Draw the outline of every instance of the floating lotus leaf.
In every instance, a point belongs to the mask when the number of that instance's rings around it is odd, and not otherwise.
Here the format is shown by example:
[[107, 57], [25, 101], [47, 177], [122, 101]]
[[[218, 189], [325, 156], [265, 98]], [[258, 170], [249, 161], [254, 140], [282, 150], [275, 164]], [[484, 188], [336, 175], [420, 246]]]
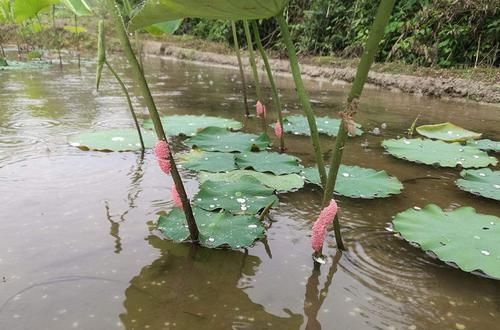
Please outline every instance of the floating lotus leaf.
[[485, 151], [489, 151], [500, 152], [500, 142], [498, 141], [494, 141], [487, 139], [484, 139], [480, 140], [471, 140], [467, 141], [467, 145], [472, 146]]
[[9, 60], [8, 62], [6, 61], [7, 66], [1, 66], [1, 63], [0, 66], [0, 71], [3, 70], [15, 71], [18, 70], [44, 69], [50, 68], [49, 67], [51, 63], [50, 63], [46, 61], [30, 61], [26, 62], [18, 61], [13, 61]]
[[[389, 197], [390, 195], [399, 194], [403, 188], [402, 184], [397, 178], [389, 176], [385, 171], [378, 171], [373, 169], [354, 166], [341, 165], [339, 170], [335, 187], [335, 193], [344, 196], [352, 198], [363, 198], [368, 199]], [[308, 182], [321, 186], [321, 183], [317, 167], [303, 169], [303, 174]]]
[[221, 209], [228, 211], [234, 214], [256, 214], [261, 210], [265, 208], [269, 205], [274, 205], [278, 203], [278, 198], [274, 193], [274, 189], [263, 186], [260, 181], [250, 176], [242, 176], [238, 182], [216, 181], [206, 181], [202, 183], [199, 191], [193, 199], [193, 204], [200, 208], [211, 211]]
[[457, 186], [461, 189], [480, 196], [493, 199], [500, 201], [500, 171], [493, 171], [487, 168], [482, 169], [474, 170], [465, 170], [460, 173], [463, 178], [456, 181]]
[[260, 152], [253, 152], [243, 153], [236, 156], [236, 164], [241, 169], [252, 169], [259, 172], [270, 172], [276, 175], [299, 173], [302, 168], [299, 164], [299, 159], [290, 155], [272, 152], [262, 151]]
[[445, 212], [433, 203], [420, 210], [409, 209], [395, 216], [393, 222], [395, 231], [399, 232], [407, 241], [418, 244], [425, 251], [431, 251], [441, 260], [445, 262], [453, 262], [461, 269], [468, 272], [479, 270], [490, 276], [500, 279], [500, 218], [490, 215], [478, 214], [472, 207], [462, 207], [449, 212]]
[[438, 165], [442, 167], [456, 167], [458, 164], [464, 168], [479, 167], [484, 167], [497, 164], [497, 159], [474, 147], [468, 146], [463, 146], [458, 143], [447, 143], [439, 140], [417, 139], [393, 139], [383, 141], [382, 145], [389, 153], [398, 158], [429, 165]]
[[[283, 124], [284, 132], [293, 134], [298, 135], [303, 135], [310, 136], [310, 132], [308, 122], [306, 117], [297, 115], [295, 116], [289, 116], [283, 119]], [[338, 133], [341, 121], [340, 119], [336, 119], [328, 117], [316, 117], [316, 122], [319, 134], [324, 134], [335, 137]], [[362, 135], [363, 131], [359, 128], [362, 126], [356, 123], [356, 136]]]
[[292, 174], [276, 176], [276, 175], [266, 173], [262, 173], [248, 170], [237, 170], [225, 173], [215, 173], [199, 172], [199, 179], [201, 183], [205, 182], [206, 180], [219, 181], [237, 182], [244, 176], [251, 176], [260, 181], [264, 185], [273, 189], [279, 192], [285, 192], [297, 190], [304, 186], [304, 180], [299, 174]]
[[181, 158], [181, 162], [182, 166], [190, 170], [195, 171], [220, 172], [224, 172], [231, 171], [237, 169], [235, 162], [235, 155], [231, 153], [213, 152], [209, 152], [201, 151], [197, 149], [193, 149], [188, 154], [184, 154]]
[[[113, 129], [98, 131], [86, 132], [71, 136], [67, 139], [71, 145], [80, 148], [101, 151], [128, 151], [141, 150], [141, 146], [138, 134], [136, 129], [131, 128], [129, 129]], [[149, 148], [153, 146], [157, 140], [155, 136], [152, 132], [146, 131], [142, 133], [144, 141], [145, 147]]]
[[[193, 213], [200, 233], [199, 240], [201, 245], [211, 248], [226, 246], [236, 249], [251, 246], [257, 239], [264, 237], [264, 228], [258, 218], [252, 215], [241, 215], [235, 216], [227, 212], [211, 212], [195, 207], [193, 207]], [[167, 216], [160, 216], [157, 227], [167, 238], [176, 241], [184, 241], [189, 237], [189, 233], [186, 222], [184, 212], [179, 208], [174, 208]]]
[[252, 134], [237, 132], [231, 132], [226, 129], [217, 127], [207, 127], [194, 136], [184, 141], [185, 144], [191, 147], [196, 147], [203, 150], [210, 151], [233, 152], [258, 151], [258, 150], [267, 148], [270, 143], [269, 137], [264, 133], [259, 136]]
[[[182, 115], [173, 115], [171, 116], [165, 116], [161, 117], [162, 124], [167, 134], [171, 136], [181, 135], [190, 136], [194, 136], [199, 131], [208, 127], [220, 127], [234, 130], [238, 130], [242, 128], [242, 123], [238, 121], [230, 119], [218, 117], [208, 116]], [[144, 122], [143, 126], [148, 129], [153, 129], [153, 122], [149, 119]]]
[[470, 139], [478, 139], [481, 137], [481, 133], [478, 133], [471, 131], [465, 129], [448, 122], [444, 123], [429, 125], [423, 125], [416, 128], [417, 132], [422, 135], [429, 138], [441, 140], [449, 142], [455, 142], [466, 141]]
[[288, 2], [288, 0], [275, 0], [271, 1], [251, 0], [233, 0], [229, 1], [225, 0], [147, 0], [141, 10], [132, 19], [129, 25], [131, 31], [157, 23], [188, 17], [197, 18], [224, 19], [229, 20], [256, 19], [269, 18], [281, 13], [281, 12]]

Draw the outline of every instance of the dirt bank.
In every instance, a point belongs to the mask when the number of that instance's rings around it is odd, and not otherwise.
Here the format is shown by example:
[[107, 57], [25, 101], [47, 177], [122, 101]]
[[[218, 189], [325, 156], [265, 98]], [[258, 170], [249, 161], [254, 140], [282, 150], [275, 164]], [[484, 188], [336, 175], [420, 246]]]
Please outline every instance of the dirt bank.
[[[407, 75], [370, 72], [367, 82], [373, 85], [391, 90], [398, 90], [407, 93], [437, 97], [466, 99], [488, 103], [500, 103], [500, 82], [492, 84], [457, 78], [444, 78], [422, 77]], [[237, 60], [235, 56], [208, 52], [174, 46], [157, 41], [148, 41], [143, 44], [145, 54], [169, 57], [186, 60], [228, 66], [237, 67]], [[338, 80], [347, 82], [351, 82], [355, 75], [355, 69], [349, 68], [335, 68], [302, 64], [301, 69], [304, 77], [312, 79], [324, 79], [332, 81]], [[270, 62], [274, 72], [290, 74], [288, 61], [277, 59], [271, 59]], [[263, 69], [263, 62], [259, 66]]]

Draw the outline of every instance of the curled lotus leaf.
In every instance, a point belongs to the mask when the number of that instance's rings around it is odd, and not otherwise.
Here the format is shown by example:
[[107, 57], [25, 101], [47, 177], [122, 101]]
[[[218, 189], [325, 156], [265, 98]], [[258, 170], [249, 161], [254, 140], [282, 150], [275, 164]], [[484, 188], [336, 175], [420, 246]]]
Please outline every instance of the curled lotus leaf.
[[455, 182], [459, 188], [465, 191], [484, 197], [494, 199], [500, 201], [500, 171], [493, 171], [487, 168], [482, 169], [472, 170], [465, 170], [460, 173], [463, 179], [459, 179]]
[[393, 156], [402, 159], [418, 163], [430, 165], [438, 165], [442, 167], [453, 167], [460, 166], [464, 168], [484, 167], [497, 164], [497, 159], [488, 155], [487, 153], [471, 146], [464, 146], [459, 143], [447, 143], [439, 140], [419, 139], [398, 139], [384, 140], [382, 144], [385, 149]]
[[295, 173], [299, 173], [302, 168], [299, 164], [299, 159], [290, 155], [273, 152], [262, 151], [260, 152], [249, 152], [236, 155], [236, 164], [241, 169], [252, 169], [259, 172], [268, 172], [279, 175]]
[[264, 173], [248, 170], [237, 170], [224, 173], [214, 173], [200, 172], [198, 177], [201, 183], [207, 181], [205, 180], [220, 181], [237, 182], [244, 176], [251, 176], [260, 181], [260, 183], [268, 187], [272, 188], [278, 192], [286, 192], [298, 190], [304, 186], [304, 180], [299, 174], [290, 174], [277, 176], [269, 173]]
[[185, 144], [193, 148], [198, 148], [207, 151], [232, 152], [256, 151], [267, 148], [270, 143], [269, 137], [264, 133], [259, 136], [252, 134], [237, 132], [231, 132], [226, 129], [217, 127], [207, 127], [192, 137], [184, 141]]
[[[199, 231], [199, 241], [201, 245], [209, 248], [226, 247], [237, 249], [251, 246], [255, 241], [264, 237], [264, 228], [260, 220], [253, 215], [233, 215], [228, 212], [210, 212], [194, 206], [193, 212]], [[188, 239], [189, 234], [184, 213], [181, 208], [175, 208], [165, 216], [160, 216], [157, 225], [158, 230], [169, 239], [180, 242]]]
[[[307, 119], [305, 116], [295, 115], [284, 118], [283, 123], [283, 128], [284, 132], [293, 134], [297, 135], [301, 135], [310, 136], [310, 131]], [[341, 120], [328, 117], [316, 117], [316, 122], [319, 133], [334, 137], [337, 136], [340, 126]], [[355, 126], [355, 135], [358, 136], [363, 134], [363, 132], [360, 125], [356, 123]]]
[[[127, 151], [142, 150], [138, 134], [136, 129], [131, 128], [129, 129], [110, 129], [106, 130], [85, 132], [68, 137], [68, 142], [73, 146], [83, 149], [101, 151]], [[142, 133], [146, 149], [147, 148], [151, 148], [156, 142], [156, 137], [152, 132], [146, 131]]]
[[462, 207], [445, 213], [438, 205], [430, 204], [423, 208], [412, 208], [397, 214], [393, 220], [394, 230], [402, 235], [405, 240], [419, 245], [422, 250], [434, 253], [441, 261], [454, 263], [465, 272], [479, 271], [494, 278], [500, 279], [500, 218], [492, 215], [478, 214], [472, 207]]
[[457, 142], [466, 141], [470, 139], [479, 139], [482, 134], [465, 129], [448, 122], [444, 123], [429, 125], [423, 125], [416, 128], [417, 132], [422, 135], [428, 138], [441, 140], [448, 142]]
[[273, 189], [262, 185], [260, 181], [250, 176], [242, 176], [238, 182], [216, 181], [206, 181], [201, 184], [200, 189], [193, 199], [193, 204], [198, 207], [210, 211], [223, 209], [234, 214], [256, 214], [263, 209], [270, 205], [274, 205], [278, 203], [278, 199]]
[[[385, 171], [378, 171], [374, 169], [355, 166], [340, 165], [335, 188], [335, 193], [344, 196], [352, 198], [362, 198], [366, 199], [383, 198], [400, 193], [403, 188], [402, 184], [397, 178], [389, 176]], [[317, 167], [303, 169], [303, 174], [307, 182], [322, 186]]]
[[[217, 127], [235, 130], [240, 130], [243, 126], [241, 122], [231, 119], [211, 116], [181, 115], [174, 115], [170, 116], [162, 116], [161, 121], [166, 133], [170, 136], [182, 135], [187, 136], [194, 136], [199, 131], [208, 127]], [[149, 119], [144, 121], [143, 127], [147, 129], [152, 129], [154, 128], [152, 120]]]

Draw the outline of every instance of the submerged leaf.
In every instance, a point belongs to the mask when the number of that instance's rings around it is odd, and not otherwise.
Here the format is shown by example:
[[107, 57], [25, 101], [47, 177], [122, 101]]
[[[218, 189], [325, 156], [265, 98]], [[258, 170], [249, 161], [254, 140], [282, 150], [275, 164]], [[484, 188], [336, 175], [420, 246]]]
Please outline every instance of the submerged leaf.
[[238, 182], [216, 181], [206, 181], [202, 183], [199, 191], [193, 199], [194, 205], [203, 209], [211, 211], [221, 209], [228, 211], [234, 214], [256, 214], [269, 205], [274, 205], [278, 203], [278, 198], [274, 193], [274, 189], [263, 186], [260, 181], [250, 176], [242, 176]]
[[[385, 171], [379, 171], [369, 168], [365, 168], [354, 166], [340, 165], [335, 188], [335, 193], [344, 196], [352, 198], [363, 198], [368, 199], [389, 197], [390, 195], [399, 194], [403, 188], [402, 184], [397, 178], [389, 176]], [[321, 186], [321, 183], [317, 167], [303, 169], [303, 174], [308, 182]]]
[[439, 140], [417, 139], [393, 139], [383, 141], [382, 145], [390, 154], [398, 158], [429, 165], [438, 165], [444, 167], [455, 167], [459, 165], [464, 168], [479, 167], [485, 167], [489, 165], [497, 165], [497, 158], [491, 157], [486, 153], [474, 147], [468, 146], [463, 146], [458, 143], [447, 143]]
[[260, 152], [249, 152], [236, 155], [236, 164], [241, 169], [252, 169], [259, 172], [270, 172], [276, 175], [299, 173], [302, 168], [299, 164], [299, 159], [290, 155], [272, 152], [262, 151]]
[[490, 215], [478, 214], [472, 207], [461, 207], [447, 213], [433, 203], [420, 210], [410, 209], [396, 215], [393, 221], [395, 231], [400, 233], [407, 241], [417, 243], [423, 251], [431, 251], [442, 261], [455, 263], [461, 269], [468, 272], [479, 270], [490, 276], [500, 279], [500, 218]]
[[190, 170], [200, 172], [198, 171], [217, 172], [225, 172], [234, 170], [238, 169], [235, 163], [235, 155], [231, 153], [213, 152], [207, 152], [194, 149], [187, 154], [181, 155], [181, 162], [182, 166]]
[[279, 176], [267, 173], [263, 173], [247, 170], [238, 170], [225, 173], [215, 173], [199, 172], [199, 178], [200, 182], [204, 182], [207, 180], [218, 181], [237, 182], [244, 176], [251, 176], [260, 181], [264, 185], [273, 189], [279, 192], [285, 192], [297, 190], [304, 186], [304, 180], [300, 175], [296, 174], [281, 175]]
[[448, 122], [444, 123], [429, 125], [423, 125], [416, 128], [417, 132], [422, 135], [429, 138], [441, 140], [449, 142], [456, 142], [465, 141], [471, 139], [479, 139], [482, 134], [467, 130], [463, 128]]
[[269, 137], [264, 133], [259, 136], [252, 134], [237, 132], [231, 132], [226, 129], [217, 127], [207, 127], [192, 137], [184, 141], [186, 145], [208, 151], [233, 152], [256, 151], [267, 148], [270, 143]]
[[[305, 116], [294, 115], [296, 116], [289, 116], [283, 119], [283, 130], [287, 133], [291, 133], [297, 135], [303, 135], [310, 136], [310, 131], [307, 119]], [[319, 133], [334, 137], [337, 136], [340, 126], [341, 120], [328, 117], [316, 117], [316, 122]], [[355, 123], [355, 128], [356, 136], [362, 135], [361, 125]]]
[[500, 141], [495, 141], [487, 139], [483, 139], [481, 140], [471, 140], [467, 141], [467, 145], [475, 147], [482, 150], [487, 151], [500, 152]]
[[[68, 141], [72, 145], [83, 149], [87, 149], [101, 151], [127, 151], [142, 150], [137, 130], [133, 128], [128, 129], [111, 129], [99, 131], [85, 132], [68, 137]], [[144, 143], [146, 148], [150, 148], [156, 143], [156, 136], [151, 132], [147, 131], [142, 133]]]
[[[226, 246], [236, 249], [251, 246], [256, 240], [264, 237], [264, 228], [258, 218], [252, 215], [242, 215], [234, 216], [227, 212], [211, 212], [195, 207], [193, 209], [194, 217], [199, 229], [199, 240], [201, 245], [211, 248]], [[178, 208], [174, 208], [167, 216], [160, 216], [157, 227], [167, 238], [176, 241], [185, 241], [189, 236], [189, 232], [186, 223], [184, 212]]]
[[500, 171], [493, 171], [487, 168], [482, 169], [474, 170], [465, 170], [460, 173], [463, 179], [458, 179], [456, 182], [457, 186], [461, 189], [480, 196], [493, 199], [500, 201]]
[[[170, 116], [165, 116], [161, 117], [161, 121], [166, 133], [170, 136], [182, 135], [189, 136], [194, 136], [199, 131], [208, 127], [217, 127], [235, 130], [240, 130], [243, 126], [241, 122], [234, 120], [225, 118], [209, 116], [183, 115], [174, 115]], [[143, 126], [148, 129], [154, 128], [152, 120], [149, 119], [145, 121]]]
[[129, 25], [131, 31], [158, 23], [183, 18], [203, 18], [235, 20], [248, 19], [259, 19], [272, 17], [280, 13], [289, 1], [287, 0], [275, 0], [271, 1], [251, 0], [234, 0], [230, 1], [224, 0], [147, 0], [145, 4], [142, 8], [132, 19]]

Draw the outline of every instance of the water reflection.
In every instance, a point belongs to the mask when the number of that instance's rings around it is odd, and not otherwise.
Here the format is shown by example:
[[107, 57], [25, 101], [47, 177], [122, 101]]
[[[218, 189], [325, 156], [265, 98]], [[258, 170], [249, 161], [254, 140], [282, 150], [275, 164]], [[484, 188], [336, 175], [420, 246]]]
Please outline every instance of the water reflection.
[[149, 244], [160, 251], [161, 256], [150, 265], [144, 267], [138, 275], [132, 279], [125, 293], [126, 298], [124, 302], [126, 312], [120, 315], [121, 321], [127, 329], [161, 329], [173, 327], [180, 329], [299, 329], [303, 321], [303, 316], [287, 311], [288, 317], [280, 317], [266, 312], [263, 306], [252, 302], [248, 296], [238, 284], [241, 279], [255, 276], [256, 271], [261, 263], [260, 258], [237, 251], [212, 250], [164, 241], [155, 236], [149, 236], [148, 240]]

